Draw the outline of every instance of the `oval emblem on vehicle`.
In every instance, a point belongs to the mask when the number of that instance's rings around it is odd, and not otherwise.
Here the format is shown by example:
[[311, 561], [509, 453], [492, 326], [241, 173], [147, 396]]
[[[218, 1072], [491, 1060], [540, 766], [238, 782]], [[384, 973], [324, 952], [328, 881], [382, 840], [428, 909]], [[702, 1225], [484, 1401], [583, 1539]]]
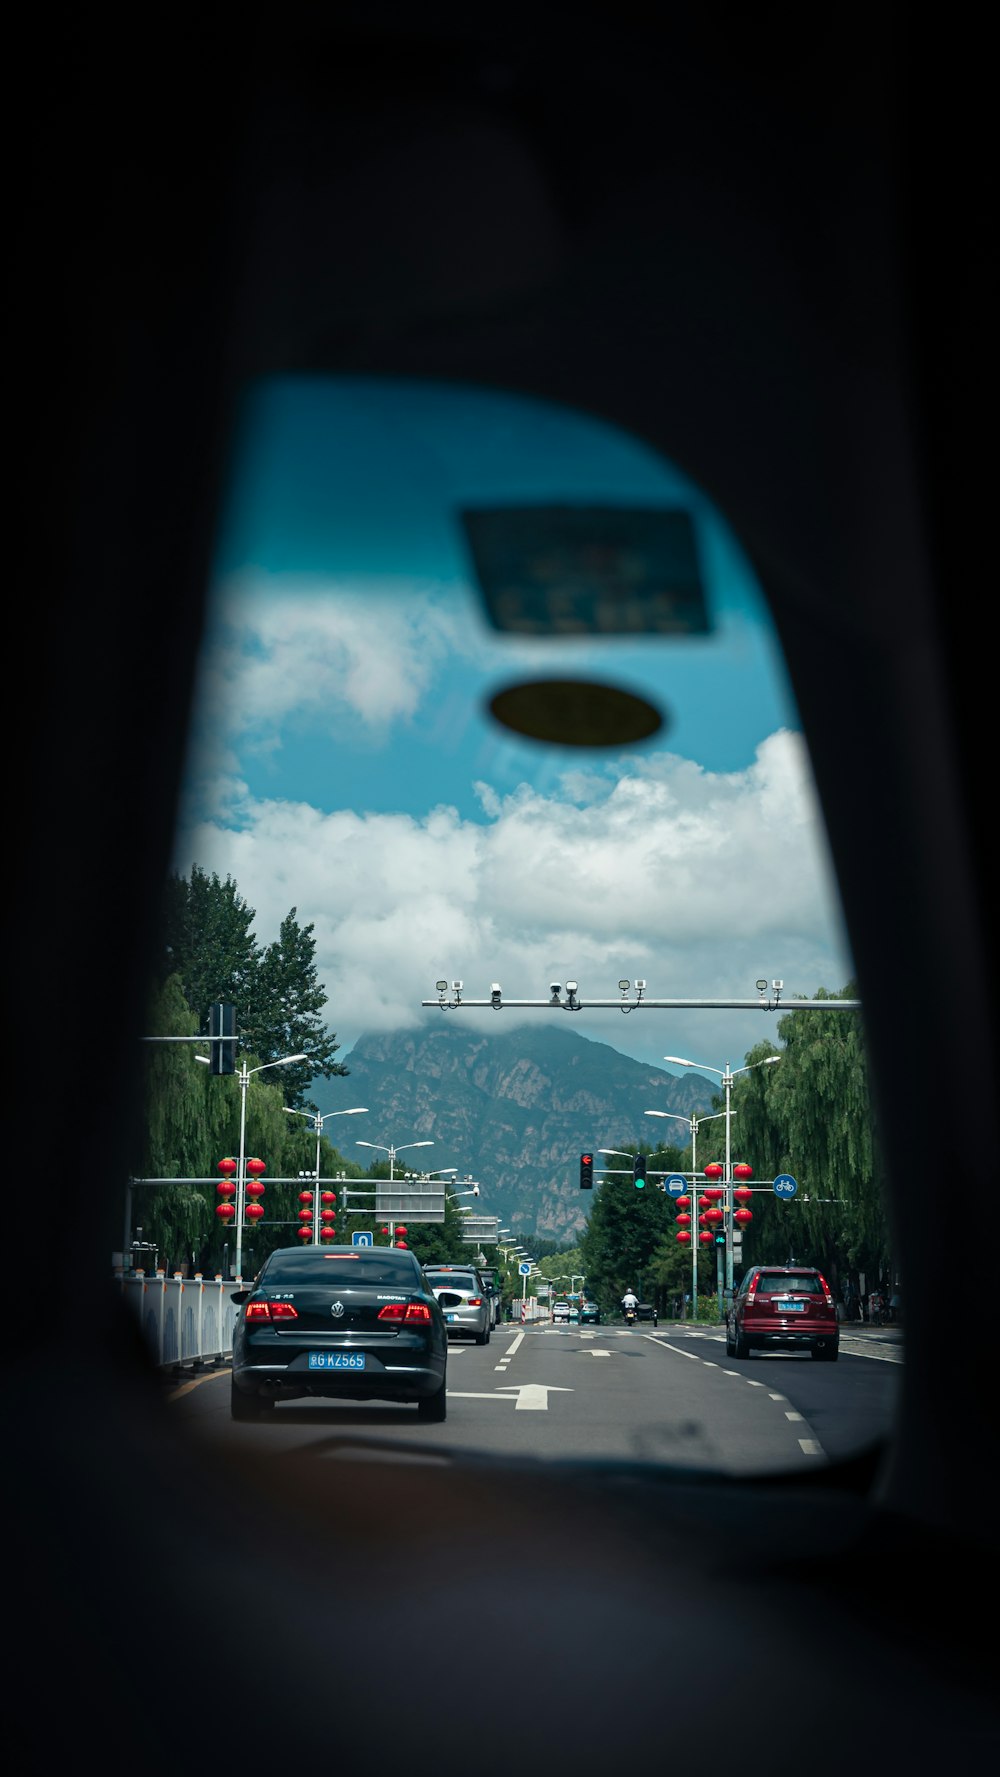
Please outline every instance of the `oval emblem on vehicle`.
[[331, 1314], [336, 1318], [342, 1317], [344, 1310], [344, 1305], [339, 1299], [331, 1305]]

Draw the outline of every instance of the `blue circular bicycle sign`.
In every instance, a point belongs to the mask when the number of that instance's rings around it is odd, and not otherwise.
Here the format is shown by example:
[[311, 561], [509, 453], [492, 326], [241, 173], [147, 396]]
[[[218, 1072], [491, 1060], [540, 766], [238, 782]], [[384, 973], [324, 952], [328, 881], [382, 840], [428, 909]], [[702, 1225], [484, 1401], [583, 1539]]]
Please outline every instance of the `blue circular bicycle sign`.
[[781, 1198], [793, 1198], [797, 1191], [797, 1180], [790, 1174], [779, 1174], [773, 1181], [774, 1194]]
[[681, 1175], [674, 1174], [666, 1177], [664, 1183], [666, 1192], [675, 1198], [685, 1193], [688, 1187], [686, 1179]]

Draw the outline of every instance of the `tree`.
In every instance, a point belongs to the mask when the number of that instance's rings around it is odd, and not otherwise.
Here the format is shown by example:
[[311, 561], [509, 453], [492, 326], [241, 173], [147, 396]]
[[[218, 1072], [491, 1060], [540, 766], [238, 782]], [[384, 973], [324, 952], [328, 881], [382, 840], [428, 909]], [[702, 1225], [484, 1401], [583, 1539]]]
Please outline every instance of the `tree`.
[[234, 1004], [243, 1014], [256, 984], [260, 949], [251, 929], [256, 915], [239, 894], [235, 883], [228, 875], [225, 882], [193, 865], [190, 880], [175, 874], [168, 879], [163, 898], [161, 950], [157, 978], [160, 984], [171, 974], [181, 977], [188, 1005], [198, 1020], [197, 1030], [207, 1030], [208, 1009], [213, 1000]]
[[284, 1054], [307, 1053], [309, 1060], [283, 1070], [285, 1102], [299, 1108], [311, 1081], [318, 1077], [328, 1078], [350, 1072], [345, 1065], [332, 1060], [339, 1046], [324, 1026], [319, 1015], [327, 997], [318, 977], [315, 962], [314, 924], [299, 926], [294, 906], [281, 923], [278, 940], [266, 947], [256, 970], [253, 993], [243, 1015], [242, 1029], [246, 1043], [267, 1059], [276, 1059]]
[[256, 913], [241, 897], [233, 880], [192, 867], [190, 880], [174, 874], [167, 883], [163, 905], [163, 940], [155, 984], [160, 985], [171, 975], [179, 978], [198, 1031], [207, 1031], [211, 1003], [234, 1004], [240, 1053], [251, 1051], [264, 1065], [286, 1054], [307, 1053], [309, 1059], [284, 1073], [285, 1102], [300, 1108], [312, 1079], [346, 1075], [350, 1070], [333, 1059], [339, 1046], [319, 1016], [327, 998], [316, 973], [314, 925], [299, 926], [294, 906], [281, 923], [278, 939], [262, 949], [251, 932]]
[[582, 1269], [589, 1285], [608, 1312], [617, 1306], [628, 1284], [639, 1290], [646, 1288], [648, 1265], [672, 1223], [672, 1203], [661, 1190], [649, 1187], [637, 1192], [630, 1178], [607, 1177], [596, 1192], [587, 1227], [578, 1245]]

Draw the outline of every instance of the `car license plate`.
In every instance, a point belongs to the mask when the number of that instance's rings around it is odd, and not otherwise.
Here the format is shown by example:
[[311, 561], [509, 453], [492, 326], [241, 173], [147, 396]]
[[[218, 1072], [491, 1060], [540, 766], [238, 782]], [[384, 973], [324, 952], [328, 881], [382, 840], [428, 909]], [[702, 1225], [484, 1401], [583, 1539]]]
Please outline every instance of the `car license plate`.
[[805, 1304], [801, 1302], [791, 1301], [783, 1301], [776, 1304], [778, 1311], [783, 1314], [797, 1314], [804, 1312]]
[[339, 1369], [364, 1370], [366, 1366], [366, 1355], [362, 1352], [335, 1351], [337, 1352], [310, 1352], [308, 1358], [308, 1370], [334, 1370]]
[[454, 1323], [457, 1319], [456, 1313], [450, 1312], [445, 1315], [447, 1323]]

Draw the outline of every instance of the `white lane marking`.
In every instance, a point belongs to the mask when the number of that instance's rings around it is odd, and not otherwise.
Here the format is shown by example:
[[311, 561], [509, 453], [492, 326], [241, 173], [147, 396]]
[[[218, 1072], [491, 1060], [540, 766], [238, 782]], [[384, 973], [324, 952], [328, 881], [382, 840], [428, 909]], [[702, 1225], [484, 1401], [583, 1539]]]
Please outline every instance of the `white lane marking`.
[[791, 1422], [802, 1422], [804, 1416], [800, 1412], [793, 1410], [787, 1410], [785, 1413], [785, 1418]]
[[509, 1351], [509, 1356], [513, 1356], [526, 1335], [523, 1329], [518, 1332], [511, 1345]]
[[581, 1353], [581, 1355], [587, 1355], [598, 1358], [609, 1358], [613, 1353], [607, 1349], [592, 1347]]
[[803, 1438], [798, 1440], [801, 1449], [804, 1455], [809, 1456], [822, 1456], [824, 1453], [821, 1445], [817, 1440]]

